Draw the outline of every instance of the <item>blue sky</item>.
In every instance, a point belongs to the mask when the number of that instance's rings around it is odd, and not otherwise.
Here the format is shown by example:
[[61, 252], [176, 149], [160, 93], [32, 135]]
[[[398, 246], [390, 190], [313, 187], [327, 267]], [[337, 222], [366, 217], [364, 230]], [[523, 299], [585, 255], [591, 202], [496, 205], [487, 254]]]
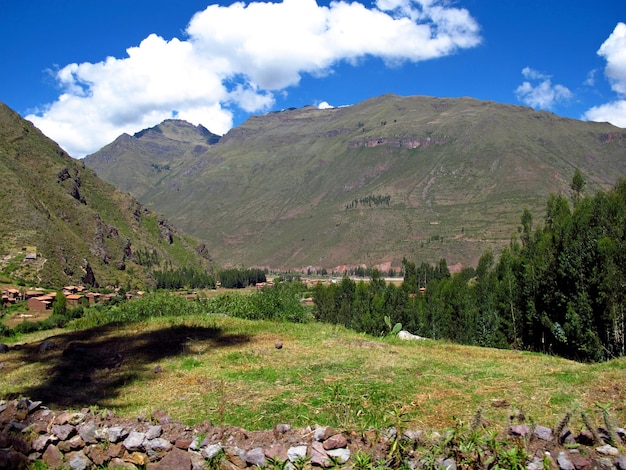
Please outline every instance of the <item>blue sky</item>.
[[124, 132], [133, 133], [172, 117], [185, 119], [221, 135], [253, 114], [306, 105], [344, 106], [387, 93], [444, 97], [470, 97], [544, 109], [569, 118], [607, 121], [626, 128], [626, 2], [622, 0], [390, 0], [339, 2], [304, 0], [236, 3], [189, 0], [1, 0], [0, 27], [5, 39], [0, 46], [0, 100], [34, 123], [76, 158], [92, 153]]

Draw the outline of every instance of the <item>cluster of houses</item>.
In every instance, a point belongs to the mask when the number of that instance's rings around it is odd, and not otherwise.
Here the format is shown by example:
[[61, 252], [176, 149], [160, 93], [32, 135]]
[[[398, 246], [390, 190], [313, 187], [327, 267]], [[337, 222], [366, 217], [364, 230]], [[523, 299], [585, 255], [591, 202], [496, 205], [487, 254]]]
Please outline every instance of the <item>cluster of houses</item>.
[[[2, 306], [13, 304], [19, 301], [27, 300], [27, 306], [29, 310], [38, 311], [45, 311], [51, 309], [58, 292], [45, 292], [37, 290], [31, 291], [27, 291], [10, 288], [2, 291]], [[118, 295], [116, 292], [104, 294], [88, 291], [84, 286], [67, 286], [61, 289], [66, 299], [66, 305], [69, 307], [83, 305], [92, 305], [99, 302], [105, 302]], [[134, 296], [129, 293], [125, 297], [130, 298]], [[144, 292], [137, 292], [136, 295], [141, 296]]]

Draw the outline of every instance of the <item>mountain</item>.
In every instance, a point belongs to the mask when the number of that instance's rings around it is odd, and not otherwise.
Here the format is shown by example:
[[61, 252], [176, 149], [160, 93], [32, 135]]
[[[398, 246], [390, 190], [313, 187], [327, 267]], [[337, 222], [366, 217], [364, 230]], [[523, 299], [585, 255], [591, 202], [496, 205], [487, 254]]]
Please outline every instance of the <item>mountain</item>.
[[0, 186], [0, 205], [4, 214], [0, 218], [0, 269], [6, 276], [43, 286], [58, 287], [72, 283], [103, 286], [114, 284], [141, 287], [150, 282], [148, 272], [152, 268], [165, 265], [175, 267], [194, 266], [210, 268], [211, 264], [206, 247], [194, 239], [182, 233], [163, 217], [148, 209], [128, 194], [120, 191], [100, 179], [82, 162], [72, 158], [31, 124], [0, 102], [0, 172], [4, 181]]
[[115, 184], [120, 189], [135, 195], [146, 193], [163, 177], [176, 168], [177, 161], [191, 161], [206, 152], [210, 146], [218, 142], [220, 137], [212, 133], [202, 126], [195, 126], [185, 121], [169, 119], [158, 125], [141, 131], [133, 135], [123, 134], [95, 154], [84, 159], [85, 164], [97, 172], [100, 177]]
[[[171, 120], [133, 137], [125, 136], [83, 160], [108, 181], [132, 193], [147, 206], [165, 214], [179, 227], [204, 241], [220, 265], [266, 266], [285, 269], [310, 266], [331, 269], [343, 264], [399, 266], [403, 258], [436, 263], [442, 256], [451, 264], [473, 265], [484, 251], [501, 249], [516, 231], [524, 208], [529, 209], [540, 224], [549, 193], [569, 194], [571, 178], [578, 167], [586, 177], [588, 193], [607, 188], [626, 175], [626, 131], [608, 124], [566, 119], [544, 111], [468, 98], [456, 99], [386, 95], [346, 107], [321, 110], [311, 106], [252, 117], [214, 143], [194, 143], [203, 136], [196, 129], [188, 144], [176, 139], [171, 126], [187, 129], [191, 125]], [[169, 137], [162, 147], [154, 133]]]

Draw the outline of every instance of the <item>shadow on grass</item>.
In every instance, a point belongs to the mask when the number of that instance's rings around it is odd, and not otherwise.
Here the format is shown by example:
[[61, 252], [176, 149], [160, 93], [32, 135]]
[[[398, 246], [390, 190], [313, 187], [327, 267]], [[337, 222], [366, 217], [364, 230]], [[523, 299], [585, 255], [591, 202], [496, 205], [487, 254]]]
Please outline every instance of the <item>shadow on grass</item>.
[[192, 354], [194, 345], [202, 343], [204, 348], [218, 348], [248, 342], [250, 336], [225, 334], [220, 328], [178, 325], [149, 331], [130, 331], [127, 326], [107, 325], [82, 331], [66, 333], [47, 339], [54, 343], [54, 348], [44, 351], [41, 342], [27, 345], [18, 351], [14, 351], [16, 364], [39, 363], [43, 366], [42, 373], [47, 375], [37, 385], [21, 391], [21, 395], [44, 402], [48, 407], [77, 407], [95, 405], [106, 406], [106, 401], [119, 395], [123, 387], [138, 379], [159, 380], [158, 363], [181, 355]]

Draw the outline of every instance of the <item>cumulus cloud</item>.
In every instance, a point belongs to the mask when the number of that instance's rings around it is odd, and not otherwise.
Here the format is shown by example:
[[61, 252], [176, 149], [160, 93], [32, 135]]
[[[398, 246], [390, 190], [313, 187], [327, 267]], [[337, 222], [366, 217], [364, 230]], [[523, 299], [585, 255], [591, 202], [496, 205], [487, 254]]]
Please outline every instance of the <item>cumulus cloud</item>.
[[326, 101], [322, 101], [317, 105], [318, 109], [331, 109], [335, 107], [333, 106]]
[[326, 75], [341, 61], [356, 65], [365, 57], [378, 57], [390, 65], [406, 61], [417, 62], [444, 56], [480, 44], [479, 26], [466, 9], [448, 7], [444, 0], [379, 0], [371, 8], [357, 2], [339, 1], [320, 7], [315, 0], [284, 0], [279, 3], [235, 3], [229, 6], [211, 5], [193, 16], [186, 30], [186, 38], [167, 40], [155, 34], [148, 36], [138, 46], [128, 48], [126, 58], [109, 57], [98, 63], [73, 63], [61, 68], [54, 77], [63, 91], [58, 99], [39, 112], [26, 117], [61, 145], [72, 155], [79, 157], [96, 150], [124, 132], [132, 133], [174, 116], [204, 125], [215, 133], [225, 133], [233, 124], [233, 110], [256, 112], [269, 110], [275, 104], [275, 94], [298, 85], [304, 73], [317, 78]]
[[556, 104], [566, 101], [572, 98], [573, 94], [567, 87], [559, 84], [553, 84], [551, 80], [551, 76], [527, 67], [522, 70], [522, 75], [528, 80], [524, 82], [514, 90], [518, 100], [536, 109], [553, 109]]
[[610, 122], [617, 126], [626, 128], [626, 23], [619, 22], [609, 37], [600, 47], [598, 54], [606, 60], [607, 64], [604, 71], [605, 75], [610, 81], [612, 90], [617, 94], [617, 99], [611, 102], [591, 108], [584, 114], [583, 118], [595, 121], [605, 122]]

